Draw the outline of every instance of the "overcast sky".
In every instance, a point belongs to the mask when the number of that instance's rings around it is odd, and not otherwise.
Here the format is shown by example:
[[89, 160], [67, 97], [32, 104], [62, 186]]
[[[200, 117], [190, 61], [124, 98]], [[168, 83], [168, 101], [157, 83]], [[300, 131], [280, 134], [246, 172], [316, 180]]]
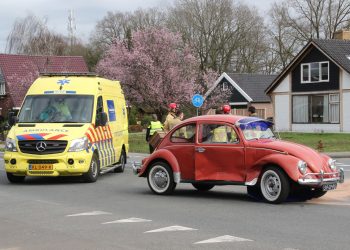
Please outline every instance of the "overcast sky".
[[[102, 19], [106, 15], [107, 11], [132, 11], [141, 8], [159, 7], [164, 8], [172, 4], [173, 0], [0, 0], [0, 53], [5, 53], [6, 39], [11, 29], [16, 18], [24, 18], [29, 14], [33, 14], [38, 17], [43, 18], [47, 18], [47, 23], [50, 30], [54, 30], [58, 33], [65, 35], [67, 35], [68, 10], [72, 9], [74, 13], [77, 34], [83, 41], [87, 41], [95, 26], [96, 22]], [[254, 5], [263, 13], [268, 10], [271, 4], [275, 0], [240, 0], [250, 5]]]

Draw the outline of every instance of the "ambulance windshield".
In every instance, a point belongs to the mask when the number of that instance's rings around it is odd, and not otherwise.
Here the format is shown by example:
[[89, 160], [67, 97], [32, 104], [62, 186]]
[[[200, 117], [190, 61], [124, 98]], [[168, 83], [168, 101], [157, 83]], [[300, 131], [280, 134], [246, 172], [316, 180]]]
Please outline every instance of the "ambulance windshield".
[[19, 118], [18, 122], [21, 123], [90, 123], [92, 118], [93, 102], [93, 96], [87, 95], [31, 95], [26, 97], [18, 118]]

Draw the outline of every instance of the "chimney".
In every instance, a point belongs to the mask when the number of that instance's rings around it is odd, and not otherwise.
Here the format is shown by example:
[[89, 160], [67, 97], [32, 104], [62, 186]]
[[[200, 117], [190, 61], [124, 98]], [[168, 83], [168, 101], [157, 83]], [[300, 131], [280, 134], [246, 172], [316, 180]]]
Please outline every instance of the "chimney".
[[345, 40], [350, 40], [350, 30], [339, 30], [335, 32], [334, 33], [334, 39]]

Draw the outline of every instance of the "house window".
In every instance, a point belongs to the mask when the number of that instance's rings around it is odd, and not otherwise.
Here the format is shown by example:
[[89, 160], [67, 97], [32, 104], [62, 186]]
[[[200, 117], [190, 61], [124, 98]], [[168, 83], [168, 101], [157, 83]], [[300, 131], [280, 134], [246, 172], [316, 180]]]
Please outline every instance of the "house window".
[[222, 87], [223, 92], [224, 91], [228, 90], [228, 83], [227, 82], [223, 82]]
[[301, 64], [301, 83], [323, 82], [325, 82], [329, 81], [329, 62], [312, 62], [314, 63], [309, 63]]
[[0, 70], [0, 95], [4, 95], [6, 94], [5, 89], [5, 80], [2, 73], [1, 68]]
[[6, 94], [5, 90], [5, 86], [4, 82], [1, 82], [0, 80], [0, 95], [5, 95]]
[[339, 98], [339, 94], [321, 94], [319, 95], [307, 95], [293, 96], [292, 112], [293, 114], [293, 123], [339, 123], [339, 116], [340, 107]]

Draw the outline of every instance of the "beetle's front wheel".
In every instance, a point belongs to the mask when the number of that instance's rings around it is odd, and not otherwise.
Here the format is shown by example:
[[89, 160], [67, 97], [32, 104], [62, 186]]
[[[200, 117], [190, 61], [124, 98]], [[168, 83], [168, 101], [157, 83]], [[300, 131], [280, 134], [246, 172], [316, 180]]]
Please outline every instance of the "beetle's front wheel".
[[290, 190], [290, 184], [288, 178], [284, 172], [280, 169], [276, 167], [272, 166], [270, 167], [269, 167], [264, 170], [260, 179], [260, 188], [262, 196], [266, 202], [276, 204], [283, 202], [286, 200], [289, 194]]
[[150, 188], [154, 193], [159, 194], [171, 194], [174, 190], [176, 186], [176, 184], [174, 181], [173, 172], [171, 168], [167, 163], [161, 162], [156, 162], [151, 165], [151, 166], [148, 172], [147, 181], [148, 179], [148, 184]]

